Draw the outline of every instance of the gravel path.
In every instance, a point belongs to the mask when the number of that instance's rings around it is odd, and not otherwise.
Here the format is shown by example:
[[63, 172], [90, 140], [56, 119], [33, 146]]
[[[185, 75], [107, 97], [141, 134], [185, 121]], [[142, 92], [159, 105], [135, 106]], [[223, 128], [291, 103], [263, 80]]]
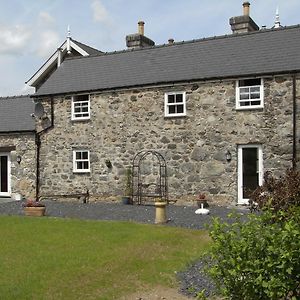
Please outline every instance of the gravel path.
[[[125, 205], [118, 203], [87, 203], [89, 204], [49, 201], [43, 201], [46, 205], [46, 215], [51, 217], [74, 218], [98, 220], [107, 220], [132, 221], [142, 223], [154, 224], [155, 214], [155, 208], [151, 206]], [[169, 205], [167, 208], [168, 226], [172, 226], [183, 227], [191, 229], [204, 229], [206, 225], [210, 223], [213, 217], [219, 217], [225, 221], [228, 214], [234, 210], [243, 215], [247, 215], [250, 210], [243, 208], [210, 206], [210, 215], [199, 215], [195, 214], [196, 206], [183, 206]], [[197, 292], [205, 289], [207, 295], [211, 294], [215, 289], [209, 278], [203, 273], [204, 262], [198, 260], [185, 271], [178, 274], [181, 285], [180, 290], [183, 294], [195, 297]], [[16, 202], [0, 203], [0, 215], [24, 215], [23, 208], [23, 201], [14, 201]]]

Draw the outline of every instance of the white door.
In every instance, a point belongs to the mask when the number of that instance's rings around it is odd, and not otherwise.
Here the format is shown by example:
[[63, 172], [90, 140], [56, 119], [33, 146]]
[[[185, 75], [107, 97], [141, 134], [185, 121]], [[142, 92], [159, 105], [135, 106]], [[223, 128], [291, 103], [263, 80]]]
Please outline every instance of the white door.
[[11, 195], [10, 176], [10, 154], [8, 153], [0, 153], [0, 197], [3, 196], [9, 196]]
[[250, 194], [260, 185], [262, 185], [263, 179], [263, 158], [262, 149], [261, 145], [239, 145], [238, 148], [238, 204], [248, 204]]

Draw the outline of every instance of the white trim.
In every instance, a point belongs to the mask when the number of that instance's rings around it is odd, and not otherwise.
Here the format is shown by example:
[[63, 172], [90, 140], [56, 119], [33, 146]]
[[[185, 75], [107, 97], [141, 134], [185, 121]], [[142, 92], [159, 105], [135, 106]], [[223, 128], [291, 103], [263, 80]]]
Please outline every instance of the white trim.
[[[73, 150], [73, 173], [90, 173], [90, 151], [85, 149], [76, 149], [78, 150]], [[79, 161], [84, 161], [88, 162], [89, 168], [87, 169], [77, 169], [77, 164], [75, 163], [79, 160], [76, 160], [76, 153], [79, 152], [87, 152], [88, 154], [88, 158], [85, 160], [81, 160]]]
[[[90, 118], [90, 98], [91, 98], [89, 94], [79, 94], [75, 96], [72, 96], [71, 103], [71, 119], [72, 121], [89, 120]], [[76, 102], [85, 102], [88, 101], [88, 112], [85, 112], [89, 115], [88, 116], [80, 117], [76, 116], [75, 112], [74, 111], [74, 106]], [[88, 96], [88, 100], [77, 101], [73, 101], [76, 100], [76, 97], [81, 96], [83, 96], [86, 95]]]
[[[240, 106], [240, 88], [250, 88], [251, 86], [247, 87], [249, 86], [240, 87], [239, 85], [239, 81], [241, 80], [236, 80], [236, 110], [244, 110], [259, 109], [264, 107], [264, 79], [262, 78], [258, 78], [261, 80], [261, 84], [259, 85], [260, 89], [260, 98], [258, 99], [248, 100], [251, 101], [260, 101], [260, 104], [258, 105]], [[251, 79], [250, 77], [249, 79]]]
[[243, 149], [248, 148], [257, 148], [258, 150], [258, 184], [261, 185], [263, 184], [263, 156], [262, 145], [258, 144], [248, 144], [244, 145], [238, 145], [238, 204], [248, 204], [249, 200], [250, 199], [244, 198], [243, 197]]
[[[164, 106], [164, 116], [167, 117], [175, 117], [186, 116], [186, 92], [178, 91], [176, 92], [169, 92], [165, 93]], [[177, 113], [169, 114], [168, 112], [168, 108], [170, 105], [168, 102], [168, 96], [171, 95], [176, 95], [178, 94], [182, 94], [183, 102], [182, 100], [183, 108], [183, 113]], [[176, 105], [176, 103], [174, 103], [174, 107]], [[181, 104], [182, 103], [177, 103], [177, 104]]]
[[[35, 86], [35, 85], [44, 74], [54, 65], [58, 63], [58, 59], [59, 55], [57, 49], [57, 51], [50, 56], [50, 57], [40, 69], [25, 83], [29, 85], [30, 86]], [[89, 56], [89, 54], [70, 39], [69, 43], [71, 47], [83, 56]], [[61, 53], [62, 61], [63, 61], [64, 54], [67, 52], [67, 39], [59, 48], [61, 49]]]
[[[6, 192], [1, 192], [0, 190], [0, 196], [6, 196], [10, 197], [11, 195], [11, 160], [10, 153], [6, 153], [2, 152], [1, 154], [0, 152], [0, 156], [7, 156], [7, 187], [8, 191]], [[0, 175], [1, 176], [1, 173]], [[1, 178], [0, 179], [1, 181]]]
[[81, 48], [75, 43], [70, 39], [70, 44], [71, 48], [72, 48], [82, 55], [83, 56], [89, 56], [89, 55], [86, 51]]

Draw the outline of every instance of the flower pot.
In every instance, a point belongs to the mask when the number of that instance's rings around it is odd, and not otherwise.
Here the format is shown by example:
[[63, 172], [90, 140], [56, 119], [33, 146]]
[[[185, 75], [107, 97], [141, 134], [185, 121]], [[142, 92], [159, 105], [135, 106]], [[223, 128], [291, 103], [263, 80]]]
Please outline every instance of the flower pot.
[[43, 207], [25, 207], [24, 210], [26, 216], [44, 216], [45, 214], [45, 209], [47, 208]]
[[167, 202], [155, 202], [155, 224], [162, 224], [167, 223], [166, 209], [167, 203]]
[[199, 208], [203, 207], [201, 205], [202, 203], [204, 208], [208, 208], [209, 206], [207, 199], [199, 199], [198, 201], [197, 199], [197, 204], [198, 208]]
[[122, 199], [122, 203], [127, 205], [132, 204], [132, 200], [131, 197], [127, 196], [123, 196]]

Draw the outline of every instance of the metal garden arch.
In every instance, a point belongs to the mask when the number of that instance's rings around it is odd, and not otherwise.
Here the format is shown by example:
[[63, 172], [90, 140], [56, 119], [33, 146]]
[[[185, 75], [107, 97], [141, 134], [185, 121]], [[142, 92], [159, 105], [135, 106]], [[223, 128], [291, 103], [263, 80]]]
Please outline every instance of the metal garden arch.
[[[146, 150], [137, 153], [133, 159], [132, 174], [132, 181], [133, 201], [138, 204], [140, 204], [151, 201], [154, 202], [158, 197], [162, 201], [168, 202], [168, 194], [167, 173], [167, 169], [166, 162], [164, 158], [159, 152], [152, 150]], [[142, 165], [147, 159], [151, 159], [152, 165], [158, 168], [158, 174], [151, 174], [155, 181], [150, 182], [146, 182], [147, 175], [143, 175]], [[150, 177], [148, 173], [148, 178]]]

